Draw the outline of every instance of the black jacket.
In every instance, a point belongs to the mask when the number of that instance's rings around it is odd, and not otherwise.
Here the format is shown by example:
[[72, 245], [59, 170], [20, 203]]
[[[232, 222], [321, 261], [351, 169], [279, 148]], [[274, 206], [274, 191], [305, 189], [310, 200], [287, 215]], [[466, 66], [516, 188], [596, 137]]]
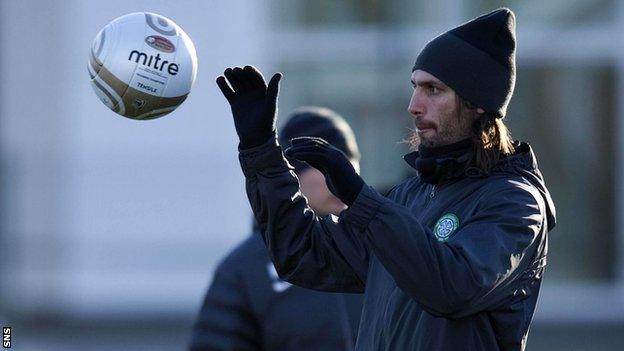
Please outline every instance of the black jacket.
[[233, 250], [218, 266], [211, 285], [206, 295], [193, 331], [190, 349], [194, 351], [205, 350], [215, 351], [308, 350], [348, 351], [353, 349], [362, 306], [363, 294], [353, 294], [323, 293], [291, 285], [279, 279], [274, 267], [270, 261], [260, 233], [255, 232]]
[[[262, 229], [271, 257], [281, 277], [299, 286], [328, 291], [366, 292], [356, 350], [524, 350], [546, 262], [548, 231], [555, 225], [554, 206], [540, 174], [533, 152], [527, 144], [518, 144], [516, 153], [503, 159], [488, 176], [462, 174], [437, 187], [423, 182], [419, 177], [414, 177], [397, 186], [385, 198], [369, 187], [363, 188], [352, 206], [338, 217], [317, 218], [307, 206], [305, 199], [299, 192], [297, 180], [284, 159], [280, 147], [274, 140], [254, 149], [242, 150], [239, 157], [246, 179], [247, 193], [256, 217]], [[412, 166], [417, 154], [410, 154], [406, 159]]]

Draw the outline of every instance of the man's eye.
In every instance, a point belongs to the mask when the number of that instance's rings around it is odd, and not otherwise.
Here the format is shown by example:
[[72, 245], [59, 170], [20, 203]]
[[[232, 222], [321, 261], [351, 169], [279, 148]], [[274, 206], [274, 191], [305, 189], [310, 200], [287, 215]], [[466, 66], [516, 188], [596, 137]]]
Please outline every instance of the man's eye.
[[439, 90], [437, 87], [433, 86], [429, 86], [428, 89], [429, 93], [432, 94], [436, 94], [440, 91]]

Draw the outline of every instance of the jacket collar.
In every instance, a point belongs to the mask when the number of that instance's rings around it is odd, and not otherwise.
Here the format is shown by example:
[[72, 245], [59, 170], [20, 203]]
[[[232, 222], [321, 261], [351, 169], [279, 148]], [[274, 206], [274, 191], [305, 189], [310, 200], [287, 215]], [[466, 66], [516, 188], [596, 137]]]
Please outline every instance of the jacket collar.
[[439, 147], [432, 148], [420, 146], [419, 150], [408, 154], [404, 156], [404, 160], [412, 167], [417, 170], [422, 180], [427, 183], [434, 184], [463, 175], [470, 164], [473, 157], [472, 155], [473, 143], [468, 138], [459, 142]]
[[[453, 144], [439, 148], [419, 148], [419, 150], [407, 154], [403, 156], [404, 160], [422, 176], [422, 160], [434, 160], [438, 174], [434, 181], [429, 181], [422, 179], [428, 183], [435, 184], [441, 180], [448, 180], [464, 176], [471, 177], [479, 177], [486, 176], [479, 169], [471, 165], [472, 159], [472, 148], [466, 149], [464, 153], [456, 151], [460, 149], [466, 145], [457, 145], [463, 142]], [[510, 171], [515, 168], [520, 168], [530, 171], [536, 171], [538, 168], [535, 155], [530, 145], [525, 142], [516, 141], [514, 144], [515, 152], [511, 155], [503, 158], [493, 167], [492, 171]]]
[[537, 160], [535, 155], [530, 145], [525, 142], [515, 141], [514, 146], [515, 152], [511, 155], [501, 159], [493, 168], [493, 171], [501, 171], [510, 170], [516, 167], [519, 167], [528, 171], [534, 171], [538, 169]]

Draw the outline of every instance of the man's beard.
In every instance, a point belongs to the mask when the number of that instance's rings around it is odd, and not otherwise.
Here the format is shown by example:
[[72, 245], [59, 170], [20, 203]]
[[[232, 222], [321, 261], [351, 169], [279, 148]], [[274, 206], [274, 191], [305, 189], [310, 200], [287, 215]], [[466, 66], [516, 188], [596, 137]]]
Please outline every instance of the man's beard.
[[428, 147], [437, 147], [451, 144], [465, 139], [470, 137], [471, 126], [473, 122], [473, 115], [464, 109], [460, 108], [459, 103], [456, 108], [447, 115], [439, 118], [435, 130], [435, 135], [429, 138], [421, 138], [418, 134], [417, 129], [412, 130], [406, 141], [409, 145], [411, 150], [413, 151], [417, 150], [419, 145], [422, 145]]

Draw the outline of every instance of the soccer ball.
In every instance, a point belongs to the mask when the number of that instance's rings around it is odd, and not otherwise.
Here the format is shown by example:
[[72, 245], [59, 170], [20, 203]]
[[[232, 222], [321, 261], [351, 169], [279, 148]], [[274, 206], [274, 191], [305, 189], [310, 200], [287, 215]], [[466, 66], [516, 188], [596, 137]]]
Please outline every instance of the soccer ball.
[[161, 117], [173, 111], [185, 100], [191, 89], [197, 73], [197, 60], [195, 47], [186, 33], [170, 19], [153, 13], [139, 12], [125, 15], [115, 19], [103, 28], [97, 35], [92, 44], [89, 57], [88, 68], [92, 86], [101, 101], [113, 111], [125, 117], [137, 120], [145, 120]]

